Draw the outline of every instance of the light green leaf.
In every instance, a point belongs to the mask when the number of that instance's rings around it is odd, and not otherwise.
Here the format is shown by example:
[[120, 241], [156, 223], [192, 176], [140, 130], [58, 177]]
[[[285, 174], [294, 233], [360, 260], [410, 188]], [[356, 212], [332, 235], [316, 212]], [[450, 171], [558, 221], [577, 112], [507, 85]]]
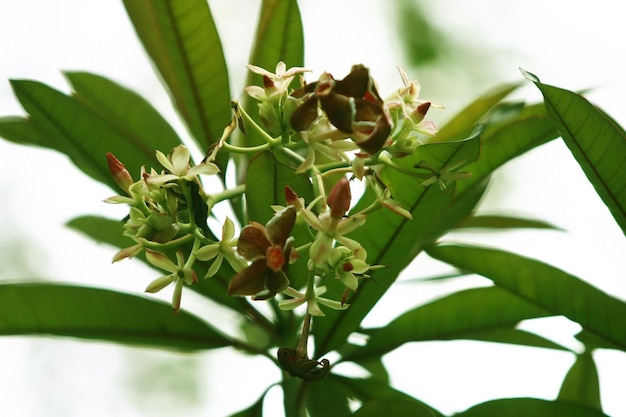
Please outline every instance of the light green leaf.
[[426, 249], [430, 256], [460, 268], [469, 270], [493, 280], [495, 284], [538, 306], [558, 315], [563, 315], [580, 324], [586, 329], [606, 339], [626, 351], [626, 334], [623, 330], [626, 326], [626, 303], [612, 297], [566, 272], [536, 260], [499, 250], [468, 246], [442, 245]]
[[626, 134], [623, 128], [605, 113], [597, 108], [580, 95], [564, 89], [541, 83], [534, 75], [524, 72], [525, 76], [537, 86], [543, 95], [546, 108], [566, 144], [622, 230], [626, 234], [626, 163]]
[[558, 396], [558, 400], [565, 401], [569, 401], [582, 404], [602, 410], [598, 374], [595, 363], [590, 350], [586, 350], [585, 352], [579, 355], [565, 377]]
[[594, 408], [588, 407], [579, 404], [563, 401], [549, 401], [540, 399], [528, 398], [514, 398], [510, 399], [501, 399], [489, 401], [475, 406], [461, 413], [455, 414], [455, 417], [492, 417], [496, 416], [517, 417], [552, 417], [556, 416], [579, 417], [607, 417], [604, 413]]
[[5, 284], [0, 286], [0, 304], [4, 312], [0, 316], [0, 335], [51, 335], [100, 340], [132, 345], [189, 351], [192, 350], [211, 349], [229, 345], [230, 341], [206, 323], [195, 316], [183, 311], [176, 315], [168, 304], [136, 296], [108, 290], [57, 284], [34, 283], [30, 284]]
[[357, 360], [370, 357], [379, 357], [407, 342], [435, 340], [474, 339], [501, 342], [509, 342], [514, 327], [522, 320], [552, 315], [548, 311], [524, 300], [498, 287], [487, 287], [464, 290], [444, 297], [406, 312], [383, 327], [367, 331], [370, 335], [368, 342], [344, 357], [344, 360]]
[[477, 124], [485, 121], [486, 114], [512, 92], [519, 87], [519, 83], [503, 85], [481, 96], [455, 115], [452, 119], [445, 123], [434, 138], [434, 142], [444, 142], [462, 139]]
[[539, 220], [497, 215], [481, 215], [479, 216], [473, 216], [462, 222], [458, 227], [461, 228], [475, 228], [498, 229], [523, 228], [532, 228], [543, 229], [562, 230], [557, 227], [547, 222]]
[[229, 123], [231, 115], [228, 73], [220, 39], [208, 5], [206, 0], [167, 0], [139, 1], [125, 0], [124, 4], [137, 33], [147, 52], [157, 68], [179, 113], [185, 121], [193, 137], [200, 148], [205, 149], [219, 139], [224, 128]]
[[[95, 113], [110, 126], [126, 138], [127, 142], [132, 143], [138, 148], [143, 148], [146, 153], [155, 153], [157, 149], [167, 154], [182, 141], [169, 124], [156, 110], [150, 103], [136, 93], [103, 77], [85, 72], [66, 72], [65, 76], [71, 84], [75, 92], [74, 96], [76, 100]], [[134, 167], [134, 161], [124, 161]]]

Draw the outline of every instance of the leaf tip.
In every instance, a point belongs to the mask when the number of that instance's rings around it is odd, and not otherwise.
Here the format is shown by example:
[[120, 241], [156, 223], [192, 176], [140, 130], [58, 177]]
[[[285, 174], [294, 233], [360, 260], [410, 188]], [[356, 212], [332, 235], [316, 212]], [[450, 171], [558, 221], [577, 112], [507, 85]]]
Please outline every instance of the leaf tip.
[[519, 69], [523, 76], [528, 80], [534, 83], [540, 83], [540, 81], [538, 77], [534, 74], [523, 69], [524, 68], [519, 67]]

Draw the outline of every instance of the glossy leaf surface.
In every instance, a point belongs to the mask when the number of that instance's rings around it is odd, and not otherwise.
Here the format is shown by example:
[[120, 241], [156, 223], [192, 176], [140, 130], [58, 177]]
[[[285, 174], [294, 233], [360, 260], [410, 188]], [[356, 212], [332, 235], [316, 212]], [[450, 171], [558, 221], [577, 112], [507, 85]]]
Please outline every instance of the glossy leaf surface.
[[224, 128], [230, 120], [230, 104], [229, 79], [220, 39], [208, 5], [205, 0], [171, 0], [139, 1], [125, 0], [124, 4], [136, 31], [146, 50], [159, 72], [178, 111], [186, 123], [198, 146], [203, 150], [219, 139]]
[[623, 330], [626, 326], [626, 303], [612, 297], [566, 272], [539, 261], [499, 250], [468, 246], [442, 245], [428, 249], [428, 253], [433, 257], [463, 269], [469, 270], [493, 280], [495, 284], [538, 306], [550, 311], [554, 314], [561, 314], [580, 324], [586, 329], [606, 339], [626, 351], [626, 334]]
[[0, 318], [0, 335], [54, 335], [113, 342], [132, 345], [182, 350], [193, 350], [210, 349], [229, 345], [230, 341], [197, 317], [183, 311], [175, 316], [170, 305], [141, 297], [108, 290], [57, 284], [35, 283], [31, 284], [7, 284], [0, 286], [0, 303], [5, 311], [14, 311], [20, 314], [3, 314]]
[[[524, 300], [498, 287], [486, 287], [465, 290], [457, 292], [416, 308], [403, 314], [384, 327], [368, 331], [369, 337], [367, 345], [356, 348], [351, 354], [345, 355], [344, 360], [356, 360], [360, 358], [381, 356], [405, 343], [430, 340], [475, 339], [509, 343], [514, 335], [514, 327], [521, 321], [526, 319], [549, 316], [550, 312]], [[535, 345], [541, 342], [530, 337], [525, 344]]]
[[564, 89], [541, 83], [533, 74], [525, 73], [528, 79], [534, 82], [544, 96], [544, 100], [547, 110], [566, 144], [622, 230], [626, 234], [626, 163], [626, 132], [612, 118], [592, 104], [580, 95]]

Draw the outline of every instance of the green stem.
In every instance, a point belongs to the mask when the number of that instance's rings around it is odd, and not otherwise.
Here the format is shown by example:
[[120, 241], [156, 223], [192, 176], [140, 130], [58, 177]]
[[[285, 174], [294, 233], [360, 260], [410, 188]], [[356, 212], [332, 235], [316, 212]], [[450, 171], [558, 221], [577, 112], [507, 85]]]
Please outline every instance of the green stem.
[[250, 127], [259, 135], [263, 138], [270, 147], [274, 147], [280, 145], [282, 141], [282, 137], [274, 138], [272, 137], [253, 120], [247, 113], [243, 107], [239, 106], [238, 102], [234, 101], [230, 104], [233, 107], [234, 111], [238, 118], [242, 118], [245, 123], [245, 127]]

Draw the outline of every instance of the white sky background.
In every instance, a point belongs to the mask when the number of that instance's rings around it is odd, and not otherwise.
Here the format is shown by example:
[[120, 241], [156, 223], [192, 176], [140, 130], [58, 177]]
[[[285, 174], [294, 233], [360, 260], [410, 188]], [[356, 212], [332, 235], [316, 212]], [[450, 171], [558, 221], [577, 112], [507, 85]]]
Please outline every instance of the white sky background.
[[[267, 361], [259, 362], [224, 350], [211, 354], [186, 356], [66, 340], [0, 337], [0, 414], [16, 416], [124, 416], [185, 414], [189, 416], [222, 415], [235, 411], [254, 401], [264, 387], [279, 376]], [[423, 84], [424, 97], [447, 105], [449, 116], [484, 90], [501, 82], [522, 80], [518, 66], [531, 71], [547, 83], [574, 90], [594, 87], [588, 97], [622, 124], [626, 124], [626, 110], [622, 98], [626, 88], [624, 7], [612, 0], [589, 2], [566, 0], [541, 1], [443, 0], [429, 4], [429, 12], [444, 30], [451, 29], [458, 38], [499, 58], [489, 72], [496, 75], [458, 88], [463, 96], [442, 100]], [[28, 261], [28, 276], [6, 262], [0, 266], [0, 281], [33, 276], [141, 292], [153, 275], [133, 261], [110, 266], [113, 249], [100, 247], [64, 228], [63, 223], [80, 214], [100, 214], [120, 218], [124, 212], [100, 202], [111, 193], [70, 167], [64, 155], [0, 142], [1, 252]], [[32, 78], [68, 92], [61, 70], [85, 70], [105, 75], [147, 96], [181, 134], [185, 133], [134, 34], [120, 2], [23, 0], [0, 3], [0, 116], [24, 114], [7, 84], [9, 78]], [[556, 141], [512, 162], [494, 178], [493, 197], [485, 202], [484, 210], [532, 216], [555, 223], [568, 232], [518, 232], [513, 235], [456, 235], [466, 241], [489, 243], [545, 260], [620, 298], [626, 299], [626, 243], [623, 235], [563, 144]], [[463, 342], [414, 344], [386, 357], [397, 386], [449, 414], [490, 398], [520, 396], [554, 398], [574, 356], [555, 352]], [[401, 51], [389, 26], [394, 22], [383, 1], [343, 0], [301, 0], [306, 34], [307, 66], [317, 74], [326, 69], [341, 78], [354, 62], [369, 65], [383, 96], [399, 86], [395, 65], [403, 65]], [[210, 0], [221, 33], [230, 67], [234, 96], [239, 94], [251, 37], [257, 14], [252, 0]], [[598, 351], [604, 409], [611, 416], [626, 416], [622, 387], [626, 386], [626, 354]], [[413, 303], [450, 291], [447, 284], [398, 284], [377, 307], [367, 324], [379, 326]], [[552, 320], [536, 328], [556, 333], [562, 343], [575, 347], [570, 335], [577, 331], [564, 321]], [[421, 257], [406, 278], [423, 276], [436, 266]], [[538, 90], [527, 86], [519, 95], [534, 100], [541, 99]], [[350, 48], [336, 48], [337, 39], [352, 40]], [[464, 63], [469, 68], [481, 67], [480, 58]], [[158, 378], [161, 372], [176, 376], [170, 380]], [[231, 399], [236, 389], [237, 404]]]

